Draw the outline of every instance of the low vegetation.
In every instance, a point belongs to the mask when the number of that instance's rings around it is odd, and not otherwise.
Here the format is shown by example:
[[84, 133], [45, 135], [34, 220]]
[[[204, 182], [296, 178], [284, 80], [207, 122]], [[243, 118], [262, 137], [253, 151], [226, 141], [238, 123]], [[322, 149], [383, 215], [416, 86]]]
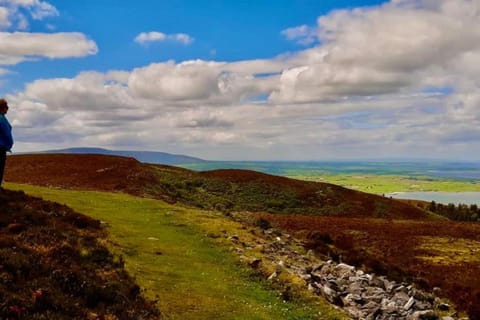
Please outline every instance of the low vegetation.
[[[311, 305], [297, 302], [287, 306], [271, 292], [241, 271], [221, 240], [224, 231], [231, 236], [229, 215], [244, 214], [254, 218], [258, 227], [266, 229], [273, 227], [292, 233], [304, 240], [305, 247], [395, 279], [411, 281], [428, 290], [438, 287], [442, 289], [442, 294], [456, 303], [460, 310], [467, 310], [472, 319], [480, 319], [480, 267], [475, 257], [480, 250], [480, 225], [447, 221], [445, 217], [434, 214], [424, 206], [343, 188], [332, 184], [304, 181], [243, 170], [219, 170], [199, 172], [169, 166], [141, 164], [132, 159], [98, 156], [76, 156], [58, 155], [53, 158], [46, 156], [10, 156], [6, 176], [8, 181], [58, 187], [64, 190], [42, 189], [35, 187], [21, 187], [31, 192], [65, 203], [79, 211], [108, 222], [115, 243], [119, 244], [118, 252], [125, 255], [127, 269], [136, 275], [140, 284], [150, 290], [146, 293], [160, 293], [160, 307], [179, 317], [190, 316], [190, 311], [198, 319], [212, 317], [211, 304], [216, 306], [231, 317], [250, 319], [246, 314], [257, 314], [258, 318], [285, 317], [303, 319], [312, 313]], [[133, 197], [122, 194], [105, 194], [97, 191], [123, 192], [152, 199]], [[238, 224], [233, 231], [246, 233]], [[95, 190], [90, 193], [64, 189]], [[181, 298], [186, 299], [186, 303], [174, 304]], [[179, 266], [185, 266], [186, 270], [179, 270]]]
[[0, 190], [0, 319], [157, 319], [158, 312], [153, 302], [149, 302], [141, 296], [140, 288], [124, 270], [123, 260], [117, 256], [112, 255], [103, 243], [106, 235], [99, 221], [77, 213], [64, 206], [30, 197], [21, 192]]
[[124, 257], [126, 268], [134, 276], [141, 287], [146, 289], [146, 296], [157, 300], [164, 319], [345, 319], [344, 315], [332, 309], [323, 299], [311, 297], [307, 299], [299, 297], [287, 302], [265, 281], [265, 277], [253, 274], [251, 270], [240, 264], [238, 258], [228, 251], [230, 247], [224, 242], [226, 238], [220, 235], [249, 234], [241, 224], [234, 222], [217, 212], [202, 211], [169, 205], [157, 200], [140, 198], [124, 194], [87, 191], [72, 191], [23, 185], [8, 184], [9, 188], [22, 189], [31, 194], [68, 205], [76, 210], [87, 214], [106, 223], [110, 236], [112, 249]]
[[6, 174], [7, 181], [65, 188], [71, 188], [110, 191], [114, 190], [164, 200], [170, 203], [179, 203], [203, 209], [211, 209], [225, 212], [234, 211], [260, 211], [276, 213], [293, 213], [332, 216], [369, 217], [411, 219], [431, 219], [431, 214], [416, 207], [389, 198], [347, 189], [333, 184], [303, 181], [244, 170], [219, 170], [200, 172], [169, 166], [142, 164], [133, 159], [96, 155], [23, 155], [9, 157]]
[[443, 221], [421, 221], [319, 217], [296, 215], [255, 214], [257, 218], [268, 221], [272, 226], [285, 230], [304, 240], [306, 246], [331, 257], [336, 260], [341, 260], [354, 265], [361, 266], [366, 270], [385, 275], [395, 280], [413, 282], [424, 289], [431, 290], [435, 287], [441, 288], [443, 296], [450, 299], [462, 310], [466, 310], [471, 319], [480, 319], [480, 265], [477, 257], [480, 252], [480, 224]]

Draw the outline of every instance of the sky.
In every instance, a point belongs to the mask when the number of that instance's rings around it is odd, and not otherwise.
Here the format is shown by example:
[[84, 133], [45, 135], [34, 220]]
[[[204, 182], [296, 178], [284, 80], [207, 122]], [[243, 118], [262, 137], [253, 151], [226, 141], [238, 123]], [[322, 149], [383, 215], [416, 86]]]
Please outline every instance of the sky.
[[382, 1], [254, 0], [232, 1], [210, 0], [129, 1], [125, 0], [0, 0], [0, 95], [6, 98], [10, 106], [7, 116], [12, 124], [15, 141], [13, 153], [75, 147], [101, 147], [116, 150], [148, 150], [190, 155], [212, 160], [289, 160], [436, 159], [480, 161], [480, 0], [400, 0]]

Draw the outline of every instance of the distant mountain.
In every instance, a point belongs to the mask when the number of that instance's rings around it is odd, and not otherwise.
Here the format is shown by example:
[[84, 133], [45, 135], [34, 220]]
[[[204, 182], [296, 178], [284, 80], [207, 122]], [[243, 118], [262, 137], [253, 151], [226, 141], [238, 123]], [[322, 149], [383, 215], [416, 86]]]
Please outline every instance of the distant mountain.
[[115, 150], [111, 150], [100, 148], [67, 148], [69, 149], [50, 150], [44, 151], [39, 153], [51, 153], [74, 154], [91, 154], [114, 155], [128, 157], [132, 157], [136, 159], [141, 162], [147, 163], [162, 164], [173, 165], [198, 163], [207, 162], [207, 161], [202, 159], [183, 155], [171, 154], [162, 152], [144, 151], [133, 151]]

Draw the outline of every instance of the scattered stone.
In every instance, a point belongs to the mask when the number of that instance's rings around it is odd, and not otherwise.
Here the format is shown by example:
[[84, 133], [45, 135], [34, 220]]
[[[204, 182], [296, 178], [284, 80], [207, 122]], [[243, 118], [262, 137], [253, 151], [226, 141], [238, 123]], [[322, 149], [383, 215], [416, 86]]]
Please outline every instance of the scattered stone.
[[406, 319], [408, 320], [434, 320], [438, 319], [438, 317], [434, 312], [433, 310], [426, 310], [422, 311], [417, 311], [415, 312]]
[[[266, 278], [272, 282], [280, 273], [284, 272], [302, 279], [309, 291], [315, 294], [324, 296], [336, 308], [345, 311], [352, 319], [359, 320], [439, 320], [460, 320], [456, 315], [452, 315], [455, 310], [437, 298], [442, 291], [435, 287], [432, 294], [419, 290], [410, 284], [393, 281], [383, 276], [368, 273], [353, 266], [345, 263], [337, 263], [331, 260], [321, 261], [314, 251], [302, 252], [297, 248], [303, 243], [286, 234], [282, 236], [277, 230], [270, 229], [257, 231], [258, 239], [250, 247], [238, 248], [242, 247], [238, 235], [233, 235], [229, 237], [237, 248], [232, 249], [242, 255], [248, 256], [250, 250], [262, 253], [261, 258], [252, 256], [243, 260], [253, 268], [259, 268], [264, 265], [273, 266], [275, 271]], [[438, 318], [433, 309], [450, 311], [450, 317]], [[285, 301], [290, 298], [290, 290], [286, 289], [280, 294]]]
[[255, 258], [248, 263], [250, 267], [251, 267], [255, 269], [257, 269], [259, 266], [262, 260], [258, 258]]
[[273, 272], [267, 279], [267, 280], [271, 280], [277, 277], [278, 276], [277, 272]]
[[449, 311], [450, 309], [450, 305], [445, 303], [442, 303], [438, 305], [438, 309], [441, 311]]
[[412, 297], [410, 297], [410, 298], [406, 304], [404, 305], [404, 309], [408, 311], [409, 310], [410, 310], [415, 303], [415, 299]]

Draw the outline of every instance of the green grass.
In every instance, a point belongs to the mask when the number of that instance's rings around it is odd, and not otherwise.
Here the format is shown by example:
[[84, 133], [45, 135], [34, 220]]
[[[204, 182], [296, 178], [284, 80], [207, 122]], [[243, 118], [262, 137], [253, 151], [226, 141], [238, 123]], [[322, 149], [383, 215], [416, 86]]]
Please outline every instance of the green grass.
[[448, 179], [444, 178], [399, 176], [395, 175], [374, 175], [370, 174], [366, 175], [358, 174], [359, 175], [341, 174], [321, 174], [317, 175], [289, 175], [290, 178], [312, 181], [326, 182], [365, 192], [378, 194], [396, 192], [434, 191], [454, 192], [473, 191], [480, 191], [480, 181], [476, 180]]
[[343, 315], [333, 310], [328, 306], [318, 305], [318, 300], [311, 304], [304, 301], [283, 302], [277, 293], [239, 264], [237, 258], [227, 251], [226, 247], [206, 236], [206, 230], [219, 232], [226, 228], [233, 228], [233, 222], [229, 222], [221, 214], [173, 206], [160, 201], [135, 197], [118, 193], [64, 190], [7, 183], [6, 187], [10, 189], [23, 190], [29, 194], [68, 205], [75, 210], [108, 223], [113, 250], [124, 257], [127, 270], [135, 276], [140, 286], [146, 289], [146, 295], [152, 297], [158, 296], [160, 309], [166, 319], [317, 319], [320, 312], [323, 319], [344, 319]]

